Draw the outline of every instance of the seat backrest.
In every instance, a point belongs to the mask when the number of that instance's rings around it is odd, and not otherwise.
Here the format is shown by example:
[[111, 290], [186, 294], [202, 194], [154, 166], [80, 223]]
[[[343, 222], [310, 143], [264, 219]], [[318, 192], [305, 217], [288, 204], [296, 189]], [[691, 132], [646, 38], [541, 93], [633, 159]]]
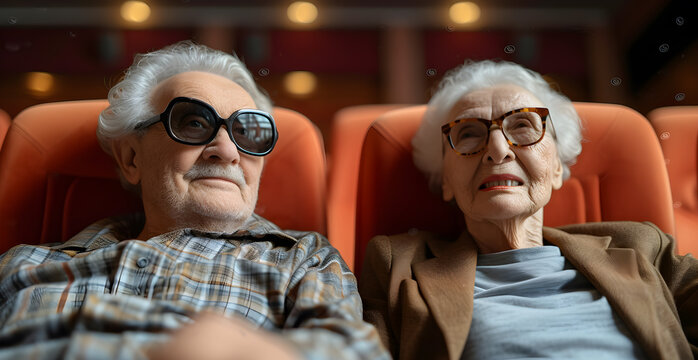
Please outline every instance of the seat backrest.
[[9, 128], [11, 123], [11, 118], [8, 113], [1, 109], [0, 110], [0, 148], [1, 150], [4, 139]]
[[346, 107], [337, 112], [332, 121], [331, 140], [331, 148], [328, 155], [328, 202], [327, 207], [329, 241], [337, 248], [349, 267], [353, 267], [354, 252], [355, 224], [356, 194], [360, 155], [364, 137], [371, 123], [381, 115], [391, 110], [407, 106], [395, 104], [377, 104]]
[[[582, 103], [574, 103], [583, 122], [584, 130], [583, 150], [575, 165], [571, 167], [571, 176], [559, 190], [553, 192], [552, 198], [544, 210], [544, 223], [548, 226], [558, 226], [562, 224], [620, 220], [652, 221], [666, 232], [673, 234], [674, 226], [669, 184], [658, 142], [648, 121], [636, 111], [619, 105]], [[411, 140], [420, 123], [426, 107], [422, 105], [391, 111], [375, 121], [367, 133], [361, 155], [357, 197], [355, 272], [359, 275], [366, 244], [375, 235], [401, 233], [419, 229], [455, 235], [465, 227], [460, 210], [442, 201], [440, 196], [429, 192], [425, 176], [413, 165]]]
[[[96, 137], [98, 114], [108, 105], [105, 99], [43, 104], [31, 107], [18, 114], [9, 130], [3, 150], [0, 155], [0, 252], [20, 243], [36, 244], [65, 241], [92, 222], [105, 217], [142, 210], [141, 200], [120, 186], [114, 161], [100, 149]], [[305, 117], [297, 112], [276, 107], [273, 114], [279, 130], [279, 139], [273, 152], [267, 158], [261, 180], [256, 212], [283, 228], [316, 231], [326, 234], [325, 198], [326, 170], [322, 138], [317, 128]]]
[[675, 106], [655, 109], [649, 113], [648, 117], [654, 128], [662, 148], [670, 181], [676, 224], [676, 236], [679, 253], [692, 253], [695, 257], [698, 253], [698, 192], [698, 106]]

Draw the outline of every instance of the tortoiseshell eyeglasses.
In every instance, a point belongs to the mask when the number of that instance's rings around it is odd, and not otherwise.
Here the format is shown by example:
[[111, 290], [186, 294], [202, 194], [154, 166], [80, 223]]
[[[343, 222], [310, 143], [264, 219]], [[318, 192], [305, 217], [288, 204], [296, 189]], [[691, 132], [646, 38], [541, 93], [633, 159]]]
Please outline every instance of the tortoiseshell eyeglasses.
[[545, 134], [547, 122], [549, 118], [549, 109], [539, 107], [528, 107], [510, 111], [495, 119], [491, 120], [476, 118], [464, 118], [455, 120], [442, 126], [442, 132], [446, 136], [451, 147], [455, 152], [461, 155], [473, 155], [482, 151], [488, 143], [491, 130], [501, 129], [505, 138], [510, 146], [521, 147], [534, 145], [542, 140]]

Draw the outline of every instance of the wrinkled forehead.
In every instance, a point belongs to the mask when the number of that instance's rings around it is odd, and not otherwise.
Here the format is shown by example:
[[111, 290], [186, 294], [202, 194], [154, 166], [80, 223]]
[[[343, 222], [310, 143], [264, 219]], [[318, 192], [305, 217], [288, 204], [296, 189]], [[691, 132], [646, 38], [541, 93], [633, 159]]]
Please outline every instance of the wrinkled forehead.
[[494, 119], [509, 111], [526, 107], [532, 107], [545, 106], [534, 94], [520, 86], [506, 84], [508, 85], [497, 85], [470, 91], [459, 97], [449, 111], [446, 122], [461, 118], [475, 118]]
[[249, 93], [239, 85], [233, 81], [222, 76], [205, 72], [194, 71], [188, 72], [180, 73], [166, 79], [155, 87], [151, 95], [151, 103], [156, 112], [163, 112], [171, 100], [177, 97], [185, 97], [194, 98], [209, 104], [223, 117], [228, 117], [234, 112], [240, 109], [257, 109], [254, 101]]

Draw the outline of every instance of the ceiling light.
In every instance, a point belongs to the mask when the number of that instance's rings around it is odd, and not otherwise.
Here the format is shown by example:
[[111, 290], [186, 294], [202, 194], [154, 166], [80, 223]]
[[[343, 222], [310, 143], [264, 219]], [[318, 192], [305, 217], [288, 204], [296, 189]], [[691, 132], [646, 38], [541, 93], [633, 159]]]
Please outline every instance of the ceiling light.
[[302, 96], [307, 95], [311, 93], [315, 90], [317, 83], [316, 77], [313, 73], [306, 71], [294, 71], [286, 74], [283, 80], [284, 87], [286, 91], [294, 95]]
[[150, 17], [151, 9], [149, 5], [142, 1], [127, 1], [122, 4], [121, 9], [121, 15], [123, 19], [129, 22], [137, 23], [141, 23], [145, 21]]
[[309, 2], [303, 1], [297, 1], [290, 4], [287, 10], [287, 14], [290, 21], [301, 24], [308, 24], [312, 23], [316, 20], [318, 15], [318, 11], [317, 7], [313, 4]]
[[480, 15], [480, 9], [478, 5], [472, 2], [457, 2], [452, 5], [449, 10], [449, 15], [452, 21], [458, 24], [466, 24], [475, 22], [479, 19]]
[[31, 72], [26, 75], [25, 81], [25, 86], [32, 94], [40, 96], [49, 94], [53, 90], [55, 81], [54, 76], [48, 73], [44, 72]]

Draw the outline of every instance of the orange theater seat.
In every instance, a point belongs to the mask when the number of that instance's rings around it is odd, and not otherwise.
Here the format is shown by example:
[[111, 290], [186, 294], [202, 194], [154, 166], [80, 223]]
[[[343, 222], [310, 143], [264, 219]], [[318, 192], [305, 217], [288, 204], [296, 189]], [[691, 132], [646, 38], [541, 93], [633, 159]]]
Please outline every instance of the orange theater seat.
[[680, 253], [692, 253], [694, 257], [698, 255], [698, 120], [698, 106], [675, 106], [655, 109], [648, 114], [649, 119], [654, 127], [664, 154], [666, 166], [669, 175], [674, 206], [678, 247]]
[[4, 139], [9, 128], [11, 123], [11, 119], [8, 113], [0, 109], [0, 148], [1, 150]]
[[[659, 144], [649, 123], [642, 115], [624, 106], [605, 104], [575, 103], [584, 127], [583, 151], [575, 165], [571, 167], [571, 176], [554, 195], [545, 209], [544, 223], [550, 227], [571, 223], [622, 220], [652, 221], [667, 233], [674, 234], [674, 223], [669, 184]], [[404, 233], [414, 228], [456, 235], [465, 226], [460, 211], [429, 191], [426, 179], [413, 164], [411, 140], [427, 107], [423, 105], [391, 111], [375, 121], [367, 133], [361, 156], [357, 200], [355, 273], [360, 274], [366, 244], [374, 235]]]
[[328, 184], [328, 233], [330, 242], [337, 248], [349, 266], [353, 268], [354, 252], [356, 194], [360, 155], [364, 137], [371, 123], [381, 115], [389, 111], [407, 105], [389, 104], [377, 104], [346, 107], [337, 112], [333, 118], [331, 135], [332, 143], [328, 161], [329, 165]]
[[[31, 107], [18, 114], [9, 130], [3, 150], [0, 154], [0, 246], [0, 253], [19, 243], [35, 244], [65, 241], [92, 222], [104, 217], [141, 210], [141, 204], [138, 198], [122, 189], [118, 181], [115, 162], [99, 148], [95, 133], [98, 115], [108, 104], [104, 99], [43, 104]], [[279, 131], [279, 139], [273, 152], [267, 156], [261, 182], [256, 212], [284, 228], [302, 230], [312, 230], [326, 234], [325, 200], [325, 160], [321, 135], [315, 126], [303, 115], [287, 109], [275, 108], [274, 115]]]

